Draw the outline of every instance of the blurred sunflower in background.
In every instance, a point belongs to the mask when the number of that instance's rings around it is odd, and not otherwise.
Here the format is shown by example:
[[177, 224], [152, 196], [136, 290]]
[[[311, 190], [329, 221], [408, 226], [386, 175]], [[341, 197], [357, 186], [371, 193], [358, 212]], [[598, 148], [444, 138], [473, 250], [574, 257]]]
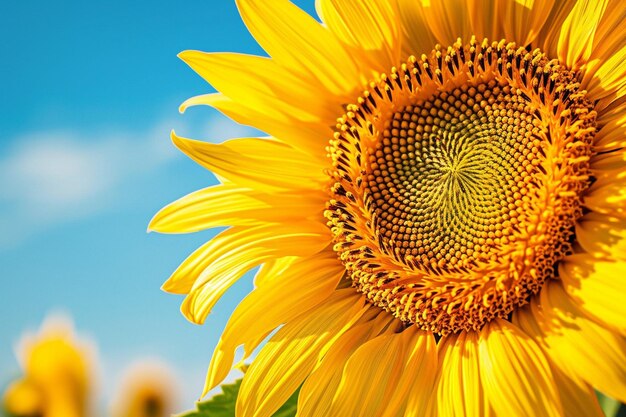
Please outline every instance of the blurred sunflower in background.
[[24, 374], [22, 378], [13, 382], [6, 390], [3, 396], [3, 407], [10, 415], [18, 417], [86, 417], [91, 415], [93, 405], [91, 403], [94, 377], [93, 372], [95, 349], [89, 344], [76, 338], [71, 320], [58, 316], [47, 318], [37, 335], [25, 335], [18, 344], [17, 355]]
[[116, 417], [170, 417], [177, 409], [177, 383], [171, 370], [164, 364], [154, 361], [143, 360], [134, 364], [127, 368], [118, 387], [118, 391], [111, 406], [111, 416]]
[[181, 106], [210, 105], [238, 122], [264, 130], [271, 137], [234, 139], [218, 145], [171, 135], [177, 148], [218, 176], [220, 184], [190, 194], [160, 210], [149, 225], [150, 230], [167, 233], [192, 232], [219, 226], [230, 226], [187, 258], [162, 287], [169, 292], [186, 294], [181, 310], [190, 321], [202, 323], [222, 294], [246, 271], [261, 264], [253, 290], [236, 308], [212, 357], [204, 393], [219, 384], [232, 368], [235, 348], [243, 344], [246, 358], [277, 327], [245, 373], [237, 404], [237, 416], [270, 417], [299, 386], [298, 416], [484, 416], [601, 416], [593, 388], [626, 402], [626, 114], [626, 6], [619, 0], [526, 1], [522, 0], [370, 1], [320, 0], [316, 4], [322, 24], [286, 0], [262, 2], [238, 0], [242, 20], [270, 57], [186, 51], [179, 56], [219, 92], [191, 98]]
[[97, 396], [96, 370], [98, 363], [95, 344], [80, 339], [76, 336], [71, 319], [61, 316], [50, 316], [45, 320], [37, 334], [27, 334], [17, 343], [17, 356], [24, 375], [10, 384], [3, 393], [0, 408], [0, 416], [4, 410], [11, 417], [91, 417], [101, 415], [116, 417], [166, 417], [171, 415], [178, 409], [178, 383], [171, 369], [160, 361], [143, 359], [132, 364], [125, 369], [120, 381], [116, 381], [117, 391], [112, 399], [110, 410], [105, 414], [101, 413], [93, 398]]

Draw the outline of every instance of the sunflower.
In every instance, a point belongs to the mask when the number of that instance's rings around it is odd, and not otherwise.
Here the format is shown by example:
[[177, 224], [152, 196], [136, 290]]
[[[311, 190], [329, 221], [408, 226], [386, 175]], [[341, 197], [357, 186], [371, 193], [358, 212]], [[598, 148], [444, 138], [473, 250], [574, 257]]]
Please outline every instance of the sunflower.
[[19, 417], [83, 417], [89, 415], [91, 383], [93, 370], [91, 365], [94, 348], [84, 341], [78, 341], [74, 334], [72, 322], [65, 317], [50, 317], [44, 322], [38, 334], [24, 336], [18, 344], [18, 358], [24, 372], [24, 377], [13, 382], [4, 393], [4, 409], [11, 415]]
[[230, 226], [188, 257], [162, 287], [167, 291], [186, 295], [181, 310], [190, 321], [202, 323], [222, 294], [247, 270], [260, 265], [253, 290], [235, 309], [212, 356], [204, 393], [221, 382], [232, 367], [235, 349], [243, 344], [245, 358], [271, 334], [243, 378], [237, 405], [237, 416], [269, 417], [299, 386], [298, 416], [530, 416], [601, 416], [594, 389], [626, 402], [626, 102], [626, 8], [620, 0], [410, 0], [382, 1], [319, 0], [316, 4], [321, 23], [286, 0], [263, 2], [240, 0], [236, 3], [248, 29], [270, 57], [186, 51], [179, 56], [219, 92], [190, 98], [180, 108], [208, 104], [240, 123], [265, 131], [271, 137], [234, 139], [218, 145], [172, 135], [173, 143], [188, 156], [217, 175], [219, 184], [193, 193], [165, 207], [153, 218], [149, 229], [166, 233], [185, 233], [221, 226]]
[[125, 370], [115, 398], [111, 406], [111, 416], [118, 417], [166, 417], [174, 414], [177, 400], [177, 384], [171, 370], [165, 364], [155, 361], [141, 361], [133, 364]]

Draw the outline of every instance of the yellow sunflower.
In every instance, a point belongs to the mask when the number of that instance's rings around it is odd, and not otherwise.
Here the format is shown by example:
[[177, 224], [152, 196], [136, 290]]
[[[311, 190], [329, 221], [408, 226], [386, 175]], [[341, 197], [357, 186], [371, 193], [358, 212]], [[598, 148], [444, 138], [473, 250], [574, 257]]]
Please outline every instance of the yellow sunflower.
[[167, 417], [173, 415], [177, 406], [177, 383], [171, 370], [163, 363], [156, 361], [141, 361], [133, 364], [125, 370], [116, 395], [111, 406], [111, 416], [116, 417]]
[[68, 319], [61, 317], [52, 317], [45, 321], [37, 335], [25, 335], [18, 345], [18, 358], [24, 372], [23, 378], [15, 381], [8, 387], [3, 396], [4, 408], [10, 414], [19, 417], [85, 417], [90, 415], [90, 400], [93, 376], [92, 359], [94, 348], [83, 341], [78, 341], [74, 334], [72, 322]]
[[163, 208], [152, 221], [149, 229], [167, 233], [193, 232], [218, 226], [231, 226], [189, 256], [163, 286], [169, 292], [186, 294], [181, 311], [193, 322], [202, 323], [218, 299], [246, 271], [261, 264], [253, 291], [237, 306], [213, 354], [204, 392], [219, 384], [232, 367], [235, 349], [243, 344], [246, 357], [277, 328], [252, 362], [244, 378], [237, 404], [238, 417], [269, 417], [299, 386], [298, 416], [601, 416], [593, 388], [626, 403], [626, 64], [626, 6], [622, 0], [415, 0], [379, 1], [320, 0], [316, 4], [321, 23], [286, 0], [267, 1], [239, 0], [237, 4], [245, 24], [270, 57], [186, 51], [179, 56], [219, 92], [191, 98], [181, 106], [210, 105], [238, 122], [266, 131], [270, 138], [242, 138], [214, 144], [172, 136], [175, 146], [219, 177], [220, 184], [193, 193]]

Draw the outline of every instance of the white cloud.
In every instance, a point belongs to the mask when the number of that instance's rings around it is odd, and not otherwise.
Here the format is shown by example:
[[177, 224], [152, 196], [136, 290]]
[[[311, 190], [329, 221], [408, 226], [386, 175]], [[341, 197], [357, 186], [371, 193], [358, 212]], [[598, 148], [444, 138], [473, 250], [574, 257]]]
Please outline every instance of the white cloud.
[[51, 132], [20, 138], [16, 146], [1, 165], [2, 177], [2, 189], [4, 198], [18, 202], [29, 209], [44, 208], [52, 213], [87, 201], [114, 184], [121, 173], [107, 168], [118, 165], [124, 151], [122, 144], [113, 138], [106, 138], [101, 142], [82, 142], [73, 133]]
[[[0, 231], [0, 248], [15, 245], [38, 231], [55, 224], [66, 222], [94, 215], [108, 209], [112, 203], [112, 193], [128, 179], [153, 172], [182, 155], [168, 140], [169, 132], [174, 126], [179, 134], [188, 134], [191, 126], [166, 120], [142, 132], [122, 131], [111, 131], [95, 135], [91, 132], [68, 129], [25, 134], [9, 142], [13, 145], [0, 153]], [[215, 142], [231, 137], [245, 136], [255, 132], [249, 128], [238, 125], [215, 113], [201, 135]]]

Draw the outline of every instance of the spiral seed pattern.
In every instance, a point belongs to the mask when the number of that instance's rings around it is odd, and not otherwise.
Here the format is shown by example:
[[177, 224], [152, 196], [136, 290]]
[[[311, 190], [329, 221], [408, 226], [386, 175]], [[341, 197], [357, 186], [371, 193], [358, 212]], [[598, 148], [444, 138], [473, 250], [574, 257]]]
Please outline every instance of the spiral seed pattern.
[[526, 303], [545, 281], [555, 277], [555, 265], [571, 250], [574, 222], [581, 214], [580, 197], [590, 181], [588, 162], [595, 128], [595, 112], [578, 83], [575, 75], [537, 50], [531, 52], [512, 43], [471, 40], [469, 44], [456, 43], [445, 51], [438, 45], [429, 57], [413, 58], [373, 83], [339, 120], [329, 148], [331, 187], [326, 216], [335, 239], [335, 247], [354, 286], [374, 304], [384, 308], [406, 322], [442, 334], [464, 330], [476, 330], [494, 317], [506, 317], [513, 309]]
[[480, 260], [491, 261], [495, 255], [493, 248], [506, 243], [524, 217], [523, 205], [515, 202], [530, 192], [525, 181], [532, 173], [541, 156], [540, 139], [531, 132], [540, 132], [540, 122], [527, 112], [525, 98], [512, 94], [508, 86], [499, 87], [493, 80], [489, 83], [470, 88], [465, 87], [442, 93], [427, 102], [419, 102], [393, 114], [388, 127], [382, 133], [382, 140], [376, 144], [375, 152], [369, 155], [369, 167], [365, 189], [373, 198], [372, 208], [379, 214], [378, 232], [382, 235], [386, 252], [397, 250], [404, 256], [411, 255], [425, 265], [435, 262], [444, 270], [466, 268]]

